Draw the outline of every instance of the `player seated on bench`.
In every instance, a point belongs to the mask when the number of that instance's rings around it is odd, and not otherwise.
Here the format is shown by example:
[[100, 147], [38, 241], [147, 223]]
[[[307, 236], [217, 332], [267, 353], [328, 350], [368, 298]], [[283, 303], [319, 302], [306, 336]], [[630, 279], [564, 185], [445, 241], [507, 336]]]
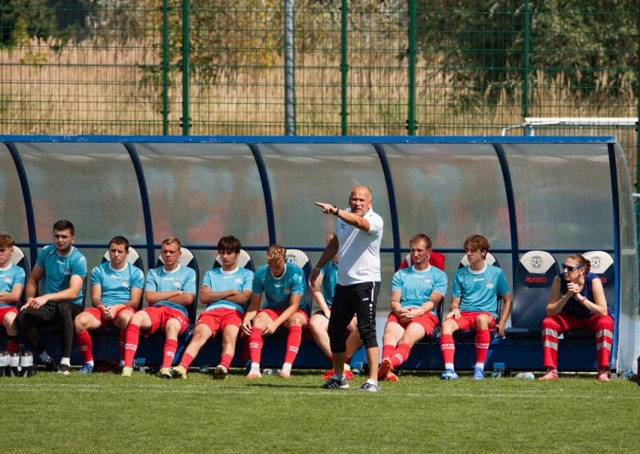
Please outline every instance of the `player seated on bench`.
[[108, 246], [109, 261], [100, 264], [92, 269], [90, 276], [90, 291], [92, 306], [77, 315], [74, 321], [75, 337], [76, 343], [85, 363], [79, 373], [88, 374], [93, 372], [94, 364], [92, 349], [92, 339], [88, 331], [97, 329], [101, 327], [114, 326], [119, 329], [120, 359], [120, 366], [124, 368], [124, 349], [127, 324], [141, 303], [144, 284], [144, 274], [142, 270], [127, 261], [130, 250], [129, 240], [122, 236], [116, 236], [111, 239]]
[[[297, 265], [286, 260], [286, 249], [280, 245], [274, 244], [267, 249], [266, 258], [267, 264], [257, 269], [253, 279], [251, 300], [242, 324], [242, 332], [249, 337], [250, 369], [247, 375], [247, 379], [261, 378], [260, 363], [262, 350], [264, 342], [264, 337], [273, 334], [282, 324], [289, 330], [284, 361], [280, 374], [282, 378], [290, 378], [293, 363], [298, 353], [302, 338], [302, 328], [308, 323], [308, 315], [301, 303], [305, 290], [306, 281], [304, 271]], [[264, 305], [260, 307], [263, 293], [265, 297]]]
[[239, 267], [238, 259], [241, 249], [241, 242], [233, 236], [225, 236], [219, 240], [217, 246], [221, 267], [212, 268], [206, 272], [199, 293], [201, 303], [206, 304], [206, 309], [199, 317], [193, 332], [192, 337], [178, 365], [173, 370], [173, 377], [186, 379], [189, 367], [207, 341], [215, 336], [219, 330], [222, 334], [222, 350], [220, 362], [213, 370], [214, 378], [224, 379], [227, 375], [235, 352], [236, 341], [247, 305], [250, 301], [253, 272], [248, 269]]
[[122, 377], [131, 377], [133, 372], [133, 360], [138, 347], [140, 330], [148, 336], [161, 329], [165, 336], [162, 364], [158, 375], [162, 378], [172, 378], [171, 366], [178, 346], [178, 336], [186, 331], [189, 324], [188, 313], [186, 307], [194, 303], [196, 292], [196, 273], [194, 269], [181, 265], [180, 260], [182, 253], [180, 241], [175, 237], [166, 237], [161, 244], [161, 253], [164, 265], [148, 270], [145, 286], [145, 297], [149, 306], [133, 315], [127, 327], [124, 359], [125, 363], [122, 372]]
[[426, 235], [421, 233], [415, 235], [409, 242], [412, 266], [398, 270], [393, 276], [390, 301], [391, 310], [384, 329], [383, 340], [382, 361], [379, 368], [378, 375], [378, 380], [399, 381], [393, 371], [408, 359], [413, 346], [427, 335], [432, 335], [434, 330], [439, 325], [438, 308], [446, 293], [448, 282], [447, 275], [443, 271], [429, 264], [429, 258], [432, 248], [431, 239]]
[[[440, 346], [445, 369], [440, 379], [455, 380], [458, 376], [454, 369], [455, 344], [452, 334], [458, 330], [475, 330], [475, 347], [476, 361], [473, 372], [473, 379], [484, 379], [484, 365], [491, 340], [491, 329], [498, 328], [498, 336], [504, 336], [505, 326], [510, 314], [511, 304], [510, 290], [502, 269], [486, 262], [486, 258], [490, 245], [488, 239], [481, 235], [472, 235], [465, 240], [464, 247], [469, 265], [459, 268], [454, 275], [451, 291], [452, 297], [450, 311], [442, 322]], [[505, 303], [499, 321], [497, 321], [498, 313], [498, 297]]]

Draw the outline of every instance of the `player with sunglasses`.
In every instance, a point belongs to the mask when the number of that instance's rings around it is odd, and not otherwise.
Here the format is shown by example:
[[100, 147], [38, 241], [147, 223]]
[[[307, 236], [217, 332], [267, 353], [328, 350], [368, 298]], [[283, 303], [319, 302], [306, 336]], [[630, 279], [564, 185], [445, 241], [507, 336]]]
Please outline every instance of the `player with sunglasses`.
[[562, 266], [563, 273], [555, 278], [552, 286], [550, 298], [547, 307], [547, 316], [542, 322], [543, 357], [547, 373], [539, 380], [552, 380], [558, 378], [557, 362], [558, 336], [570, 330], [585, 329], [592, 331], [596, 334], [596, 343], [598, 372], [597, 377], [599, 381], [609, 381], [609, 361], [613, 338], [614, 320], [608, 312], [608, 307], [602, 283], [597, 275], [590, 272], [591, 262], [581, 255], [576, 254], [568, 256]]

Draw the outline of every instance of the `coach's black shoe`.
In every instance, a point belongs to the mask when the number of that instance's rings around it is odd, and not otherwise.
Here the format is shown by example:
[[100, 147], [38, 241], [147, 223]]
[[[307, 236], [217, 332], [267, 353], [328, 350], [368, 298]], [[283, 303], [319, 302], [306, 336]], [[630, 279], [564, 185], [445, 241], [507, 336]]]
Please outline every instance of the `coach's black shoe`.
[[46, 371], [56, 371], [60, 368], [59, 367], [55, 360], [51, 357], [48, 358], [48, 359], [42, 362], [42, 364], [44, 367]]
[[335, 374], [325, 382], [322, 388], [327, 389], [349, 389], [349, 383], [346, 377], [338, 378]]
[[57, 373], [60, 375], [64, 376], [68, 376], [70, 373], [70, 366], [65, 364], [61, 364], [58, 369]]

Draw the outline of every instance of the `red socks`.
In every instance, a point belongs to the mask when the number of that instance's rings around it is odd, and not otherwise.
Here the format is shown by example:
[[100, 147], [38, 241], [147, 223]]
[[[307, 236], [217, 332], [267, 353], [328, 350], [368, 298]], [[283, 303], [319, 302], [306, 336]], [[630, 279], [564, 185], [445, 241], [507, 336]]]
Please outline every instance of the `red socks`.
[[76, 334], [75, 337], [76, 343], [85, 363], [93, 361], [92, 348], [92, 340], [89, 333], [86, 329], [85, 331]]
[[284, 362], [292, 365], [298, 353], [301, 342], [302, 336], [302, 326], [291, 326], [289, 329], [289, 333], [287, 338], [286, 351]]

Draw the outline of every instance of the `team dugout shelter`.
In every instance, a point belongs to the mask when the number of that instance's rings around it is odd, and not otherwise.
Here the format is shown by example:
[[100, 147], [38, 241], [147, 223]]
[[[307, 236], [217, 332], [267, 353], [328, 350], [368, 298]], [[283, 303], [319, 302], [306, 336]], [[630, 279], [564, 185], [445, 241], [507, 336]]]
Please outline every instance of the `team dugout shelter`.
[[[335, 218], [323, 214], [313, 203], [319, 200], [347, 208], [351, 188], [362, 183], [372, 189], [374, 210], [384, 218], [385, 228], [382, 246], [382, 278], [378, 312], [382, 329], [389, 302], [391, 278], [408, 252], [410, 238], [419, 231], [432, 237], [434, 250], [446, 255], [445, 271], [451, 279], [464, 254], [463, 242], [470, 234], [484, 234], [491, 242], [490, 252], [506, 275], [514, 295], [515, 331], [535, 298], [538, 304], [552, 282], [549, 277], [529, 275], [521, 282], [516, 279], [522, 258], [549, 254], [559, 265], [568, 254], [591, 252], [612, 259], [605, 263], [608, 302], [616, 321], [611, 369], [618, 371], [635, 370], [635, 359], [640, 353], [640, 330], [636, 223], [632, 184], [622, 148], [613, 137], [329, 137], [5, 136], [0, 136], [0, 230], [14, 236], [30, 267], [35, 261], [39, 249], [52, 241], [51, 227], [57, 219], [70, 219], [76, 226], [76, 245], [87, 257], [89, 270], [101, 261], [111, 236], [125, 235], [148, 267], [156, 264], [162, 239], [170, 235], [178, 237], [199, 263], [200, 279], [215, 261], [217, 240], [224, 235], [236, 235], [257, 266], [263, 264], [265, 251], [273, 242], [303, 251], [314, 265], [324, 246], [325, 236], [333, 230]], [[528, 361], [532, 370], [541, 366], [540, 338], [536, 332], [522, 355], [517, 336], [501, 347], [518, 361]], [[595, 346], [592, 357], [572, 368], [589, 370], [595, 363]], [[538, 287], [537, 296], [527, 300], [525, 287]], [[443, 309], [446, 314], [451, 296], [447, 293]], [[536, 317], [544, 316], [538, 306]]]

